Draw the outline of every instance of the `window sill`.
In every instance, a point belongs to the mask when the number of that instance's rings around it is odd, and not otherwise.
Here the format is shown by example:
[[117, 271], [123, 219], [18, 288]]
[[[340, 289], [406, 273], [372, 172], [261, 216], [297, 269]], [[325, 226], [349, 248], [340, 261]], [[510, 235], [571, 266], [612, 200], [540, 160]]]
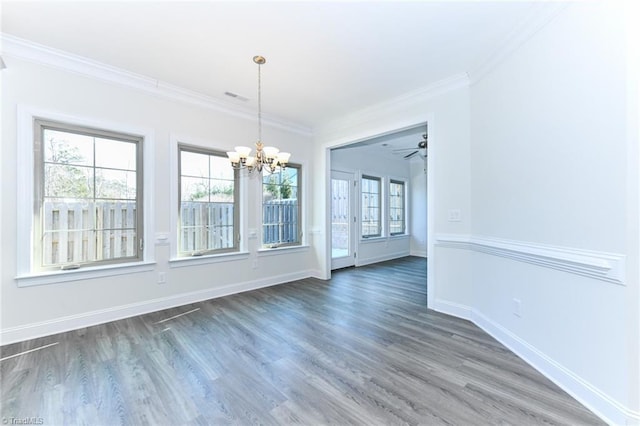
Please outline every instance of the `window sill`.
[[18, 287], [25, 287], [61, 283], [75, 281], [108, 277], [150, 271], [154, 270], [156, 262], [150, 261], [144, 261], [142, 262], [137, 262], [81, 268], [79, 269], [63, 271], [47, 271], [39, 273], [32, 273], [18, 276], [15, 278]]
[[390, 235], [389, 239], [397, 239], [408, 238], [409, 236], [409, 234], [405, 233], [401, 234]]
[[174, 268], [187, 267], [197, 265], [210, 264], [238, 260], [243, 260], [249, 258], [249, 252], [242, 251], [244, 252], [234, 252], [217, 254], [198, 256], [174, 258], [169, 261], [169, 267]]
[[309, 245], [296, 245], [294, 246], [288, 246], [269, 248], [262, 248], [258, 250], [258, 256], [264, 256], [277, 255], [287, 253], [308, 251], [310, 247]]
[[375, 237], [363, 238], [360, 239], [360, 242], [365, 244], [370, 243], [382, 242], [388, 239], [386, 238], [388, 237], [380, 236], [379, 237]]

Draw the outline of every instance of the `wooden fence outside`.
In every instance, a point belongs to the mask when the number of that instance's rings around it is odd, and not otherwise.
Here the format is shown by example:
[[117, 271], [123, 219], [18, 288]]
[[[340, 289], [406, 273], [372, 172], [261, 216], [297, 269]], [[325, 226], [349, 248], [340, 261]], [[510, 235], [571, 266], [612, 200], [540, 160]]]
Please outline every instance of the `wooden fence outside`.
[[[107, 201], [93, 203], [71, 202], [44, 202], [43, 265], [52, 265], [129, 257], [136, 256], [137, 241], [135, 228], [136, 214], [135, 202], [119, 201]], [[181, 221], [180, 252], [186, 252], [229, 248], [234, 246], [234, 214], [233, 203], [181, 202]], [[297, 199], [270, 200], [263, 205], [263, 244], [295, 242], [299, 241]]]
[[263, 244], [288, 243], [299, 242], [298, 227], [299, 221], [297, 199], [283, 199], [281, 200], [271, 200], [263, 204]]
[[216, 202], [212, 203], [204, 202], [182, 202], [180, 215], [181, 221], [180, 252], [188, 252], [229, 248], [234, 246], [234, 214], [233, 203], [228, 203]]
[[135, 256], [137, 252], [137, 241], [135, 229], [136, 213], [135, 202], [128, 201], [80, 202], [71, 203], [65, 202], [48, 202], [44, 202], [43, 233], [43, 266], [70, 263], [75, 263]]

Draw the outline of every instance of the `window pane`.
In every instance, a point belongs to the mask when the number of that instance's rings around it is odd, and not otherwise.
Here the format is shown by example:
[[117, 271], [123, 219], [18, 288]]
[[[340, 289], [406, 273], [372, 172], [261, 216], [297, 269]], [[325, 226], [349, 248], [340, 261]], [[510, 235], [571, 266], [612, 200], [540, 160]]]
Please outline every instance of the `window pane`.
[[135, 256], [137, 244], [137, 241], [135, 231], [131, 230], [104, 230], [97, 233], [96, 256], [97, 258], [107, 260]]
[[361, 221], [362, 227], [361, 232], [363, 237], [380, 236], [381, 213], [380, 194], [381, 182], [379, 178], [367, 177], [363, 177], [361, 181], [361, 204], [362, 208], [361, 213]]
[[[38, 266], [50, 268], [72, 263], [88, 263], [127, 258], [136, 259], [141, 255], [137, 238], [142, 225], [139, 219], [139, 175], [136, 161], [142, 140], [128, 142], [122, 141], [118, 137], [129, 139], [133, 136], [113, 133], [114, 138], [104, 137], [107, 132], [67, 125], [35, 120], [36, 133], [42, 136], [42, 150], [36, 150], [35, 156], [37, 172], [36, 192], [39, 202], [35, 212], [37, 232], [34, 241], [35, 256], [41, 261]], [[66, 126], [69, 130], [58, 130]]]
[[117, 170], [96, 168], [95, 171], [96, 175], [95, 180], [96, 190], [95, 197], [98, 198], [121, 199], [130, 199], [134, 200], [136, 197], [136, 173], [132, 172]]
[[136, 171], [136, 145], [133, 143], [101, 138], [95, 138], [96, 167], [111, 168]]
[[93, 168], [88, 167], [46, 163], [44, 166], [44, 197], [77, 198], [89, 198], [93, 197]]
[[196, 153], [182, 150], [180, 154], [181, 162], [180, 164], [181, 170], [180, 172], [182, 176], [201, 177], [209, 177], [209, 155], [200, 153]]
[[225, 180], [215, 179], [210, 179], [210, 201], [215, 202], [220, 202], [233, 203], [234, 199], [234, 182]]
[[191, 201], [208, 202], [210, 189], [209, 190], [210, 181], [209, 179], [203, 178], [181, 177], [181, 201]]
[[44, 161], [49, 162], [62, 164], [93, 165], [93, 137], [61, 131], [49, 129], [43, 129], [43, 141]]
[[221, 180], [234, 181], [235, 177], [235, 173], [227, 157], [214, 156], [210, 156], [210, 162], [211, 178], [216, 178]]
[[389, 195], [389, 227], [391, 235], [405, 233], [405, 207], [404, 182], [391, 181]]
[[267, 245], [282, 244], [300, 244], [299, 222], [300, 214], [300, 206], [298, 198], [300, 181], [299, 166], [292, 165], [283, 170], [272, 173], [263, 170], [263, 244]]
[[189, 255], [195, 252], [206, 252], [220, 250], [231, 250], [237, 248], [237, 243], [235, 226], [236, 216], [236, 173], [232, 168], [227, 158], [215, 153], [192, 152], [180, 147], [181, 174], [180, 178], [181, 196], [179, 234], [179, 252], [183, 255]]

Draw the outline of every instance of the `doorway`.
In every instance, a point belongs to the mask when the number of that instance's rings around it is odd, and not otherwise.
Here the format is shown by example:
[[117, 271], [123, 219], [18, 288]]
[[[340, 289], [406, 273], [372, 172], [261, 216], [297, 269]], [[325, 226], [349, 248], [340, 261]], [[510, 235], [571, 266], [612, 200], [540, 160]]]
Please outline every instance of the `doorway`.
[[357, 222], [355, 210], [354, 174], [340, 171], [331, 171], [331, 209], [330, 213], [331, 219], [331, 270], [353, 266], [355, 262], [356, 249], [355, 244], [355, 226]]

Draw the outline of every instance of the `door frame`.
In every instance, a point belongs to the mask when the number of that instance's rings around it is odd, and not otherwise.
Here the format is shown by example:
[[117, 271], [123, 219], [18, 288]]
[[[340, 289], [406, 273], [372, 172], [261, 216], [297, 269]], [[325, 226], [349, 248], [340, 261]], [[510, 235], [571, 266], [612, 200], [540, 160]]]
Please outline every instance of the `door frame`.
[[[321, 159], [319, 166], [324, 174], [325, 179], [324, 204], [325, 208], [324, 221], [324, 229], [330, 229], [330, 215], [328, 206], [330, 206], [331, 164], [331, 151], [336, 148], [349, 145], [387, 134], [393, 133], [428, 123], [429, 129], [429, 142], [431, 147], [427, 160], [427, 307], [433, 309], [437, 290], [436, 273], [436, 264], [434, 255], [435, 241], [435, 209], [437, 185], [435, 169], [437, 152], [438, 128], [438, 121], [434, 119], [434, 113], [426, 111], [417, 115], [412, 114], [413, 118], [397, 119], [392, 119], [377, 127], [372, 131], [359, 129], [355, 127], [351, 129], [343, 129], [344, 136], [334, 139], [327, 140], [318, 147], [318, 154]], [[318, 277], [322, 279], [331, 279], [331, 242], [328, 237], [331, 233], [325, 232], [324, 245]]]

